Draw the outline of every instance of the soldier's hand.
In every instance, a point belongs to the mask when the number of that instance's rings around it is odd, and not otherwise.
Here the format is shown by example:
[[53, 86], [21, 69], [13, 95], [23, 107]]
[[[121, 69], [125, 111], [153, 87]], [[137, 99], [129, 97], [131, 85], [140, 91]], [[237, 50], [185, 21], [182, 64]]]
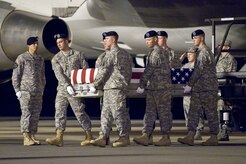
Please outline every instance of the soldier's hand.
[[192, 89], [193, 88], [187, 85], [183, 87], [184, 89], [184, 93], [190, 93]]
[[179, 59], [180, 59], [181, 63], [187, 56], [187, 53], [186, 52], [182, 54]]
[[20, 99], [22, 95], [21, 92], [22, 91], [18, 91], [16, 94], [17, 98]]
[[139, 87], [138, 87], [136, 91], [138, 94], [142, 94], [144, 91], [144, 87], [143, 89]]
[[71, 87], [73, 86], [68, 86], [67, 88], [67, 92], [71, 95], [75, 95], [75, 92], [73, 88]]

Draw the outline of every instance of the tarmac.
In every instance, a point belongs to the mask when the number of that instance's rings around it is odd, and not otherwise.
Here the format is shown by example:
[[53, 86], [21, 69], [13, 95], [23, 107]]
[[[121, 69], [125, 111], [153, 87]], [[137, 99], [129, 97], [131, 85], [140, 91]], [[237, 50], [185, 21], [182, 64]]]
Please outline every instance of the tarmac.
[[[2, 117], [0, 120], [0, 164], [74, 164], [78, 163], [99, 164], [176, 164], [205, 164], [246, 164], [246, 134], [241, 132], [234, 132], [230, 133], [230, 141], [226, 141], [220, 142], [218, 146], [201, 146], [201, 141], [196, 141], [194, 146], [183, 145], [177, 142], [177, 138], [185, 136], [187, 132], [185, 126], [184, 120], [174, 120], [171, 134], [172, 146], [160, 147], [151, 145], [149, 146], [143, 146], [135, 144], [132, 140], [133, 137], [141, 135], [142, 124], [142, 120], [132, 120], [132, 131], [130, 135], [131, 140], [131, 144], [127, 147], [114, 148], [110, 145], [103, 148], [92, 146], [81, 147], [80, 144], [84, 137], [84, 133], [75, 118], [70, 118], [67, 122], [67, 128], [64, 135], [64, 147], [58, 147], [46, 144], [44, 139], [55, 136], [54, 119], [52, 118], [40, 118], [39, 131], [36, 137], [40, 139], [42, 144], [38, 146], [23, 146], [23, 138], [20, 132], [19, 122], [19, 118], [12, 118]], [[97, 138], [100, 127], [100, 120], [92, 120], [93, 128], [92, 133]], [[154, 134], [154, 141], [157, 141], [161, 136], [158, 122], [157, 122]], [[118, 138], [117, 131], [114, 125], [110, 138], [111, 143]], [[208, 127], [203, 132], [203, 141], [208, 138]]]

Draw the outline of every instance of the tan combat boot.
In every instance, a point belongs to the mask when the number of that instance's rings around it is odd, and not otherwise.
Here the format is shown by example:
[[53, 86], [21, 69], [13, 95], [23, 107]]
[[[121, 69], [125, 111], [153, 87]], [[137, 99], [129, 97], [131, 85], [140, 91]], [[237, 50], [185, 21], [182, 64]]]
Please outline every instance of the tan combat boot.
[[35, 143], [31, 138], [29, 133], [25, 132], [23, 133], [24, 141], [24, 145], [27, 146], [35, 145]]
[[33, 141], [34, 141], [36, 145], [40, 145], [42, 143], [38, 140], [37, 140], [34, 134], [31, 134], [30, 136]]
[[130, 145], [130, 142], [129, 137], [121, 137], [113, 143], [112, 147], [124, 147]]
[[47, 137], [46, 142], [51, 145], [55, 145], [60, 147], [63, 146], [63, 137], [64, 131], [62, 130], [57, 129], [56, 133], [56, 137], [52, 138], [48, 138]]
[[209, 139], [208, 139], [204, 142], [202, 142], [202, 145], [205, 146], [217, 146], [218, 144], [218, 142], [217, 135], [212, 134]]
[[106, 137], [102, 135], [99, 136], [99, 137], [94, 140], [91, 140], [90, 143], [95, 146], [104, 147], [106, 146]]
[[142, 136], [138, 137], [136, 137], [132, 140], [136, 143], [144, 146], [148, 146], [149, 144], [150, 143], [151, 143], [150, 139], [150, 135], [146, 134], [148, 133], [143, 133]]
[[155, 146], [170, 146], [171, 145], [171, 141], [169, 135], [165, 134], [167, 135], [163, 135], [162, 137], [159, 141], [154, 143]]
[[81, 143], [81, 146], [84, 146], [91, 145], [90, 141], [95, 139], [93, 137], [91, 131], [85, 131], [85, 136], [86, 134], [85, 141], [84, 139]]
[[193, 146], [194, 144], [194, 138], [195, 132], [191, 131], [189, 131], [187, 135], [188, 136], [186, 136], [183, 138], [178, 138], [178, 140], [176, 140], [182, 144], [186, 144], [190, 146]]

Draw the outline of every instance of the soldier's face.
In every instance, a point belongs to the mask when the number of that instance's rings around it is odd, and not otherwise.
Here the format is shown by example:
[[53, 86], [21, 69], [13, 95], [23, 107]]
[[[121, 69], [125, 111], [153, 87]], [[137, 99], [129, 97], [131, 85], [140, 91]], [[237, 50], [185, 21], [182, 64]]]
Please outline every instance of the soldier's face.
[[36, 52], [38, 49], [38, 42], [36, 42], [28, 46], [29, 50], [29, 51], [34, 52]]
[[104, 49], [106, 50], [109, 50], [114, 43], [115, 45], [115, 38], [112, 36], [108, 36], [104, 38], [106, 39], [103, 40]]
[[202, 40], [202, 36], [194, 36], [193, 38], [193, 42], [195, 46], [199, 46], [201, 44]]
[[166, 44], [166, 37], [162, 36], [158, 36], [158, 44], [161, 48], [162, 47]]
[[158, 40], [157, 41], [157, 37], [149, 37], [151, 38], [146, 38], [145, 41], [148, 48], [153, 48], [156, 44]]
[[187, 53], [187, 58], [189, 62], [194, 62], [195, 60], [195, 53]]
[[59, 38], [61, 39], [57, 39], [56, 44], [57, 42], [57, 46], [60, 50], [64, 50], [68, 48], [68, 41], [65, 39]]
[[229, 50], [230, 48], [230, 46], [224, 45], [222, 48], [222, 50]]

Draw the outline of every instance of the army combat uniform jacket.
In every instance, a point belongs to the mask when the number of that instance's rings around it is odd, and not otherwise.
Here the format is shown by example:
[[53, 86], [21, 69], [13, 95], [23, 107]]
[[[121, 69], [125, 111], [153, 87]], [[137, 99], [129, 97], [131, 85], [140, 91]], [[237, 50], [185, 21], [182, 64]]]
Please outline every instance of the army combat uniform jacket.
[[84, 54], [78, 51], [71, 49], [67, 55], [64, 55], [62, 51], [59, 52], [53, 57], [52, 62], [52, 67], [55, 73], [55, 75], [58, 80], [58, 88], [56, 89], [61, 89], [59, 88], [65, 89], [70, 85], [71, 87], [71, 79], [70, 81], [71, 71], [74, 69], [81, 69], [89, 67], [85, 59]]
[[37, 54], [35, 55], [31, 55], [28, 51], [18, 56], [16, 60], [18, 64], [16, 66], [18, 67], [14, 68], [12, 78], [12, 82], [15, 92], [22, 91], [27, 91], [31, 93], [29, 94], [33, 94], [36, 92], [44, 93], [43, 92], [46, 82], [45, 75], [45, 71], [44, 60], [42, 56]]
[[237, 62], [234, 58], [230, 53], [226, 53], [226, 55], [222, 57], [221, 54], [218, 61], [216, 65], [216, 71], [219, 72], [233, 72], [237, 71]]
[[218, 91], [218, 83], [216, 73], [215, 64], [215, 60], [213, 55], [211, 51], [205, 44], [198, 50], [198, 55], [196, 61], [195, 60], [194, 70], [190, 79], [188, 83], [188, 85], [192, 87], [192, 92], [196, 92], [213, 91]]
[[171, 87], [170, 69], [168, 57], [168, 52], [159, 47], [160, 46], [155, 45], [147, 57], [147, 65], [142, 76], [140, 80], [140, 86], [141, 88], [145, 88], [148, 90], [157, 90], [170, 89]]
[[104, 55], [103, 62], [102, 66], [101, 66], [97, 75], [94, 82], [95, 87], [97, 87], [103, 83], [104, 81], [105, 83], [103, 88], [104, 90], [111, 89], [115, 89], [126, 90], [128, 85], [129, 85], [131, 79], [132, 69], [131, 64], [132, 66], [132, 59], [130, 55], [124, 50], [119, 48], [118, 46], [115, 46], [111, 48], [111, 50], [106, 52], [106, 55]]

